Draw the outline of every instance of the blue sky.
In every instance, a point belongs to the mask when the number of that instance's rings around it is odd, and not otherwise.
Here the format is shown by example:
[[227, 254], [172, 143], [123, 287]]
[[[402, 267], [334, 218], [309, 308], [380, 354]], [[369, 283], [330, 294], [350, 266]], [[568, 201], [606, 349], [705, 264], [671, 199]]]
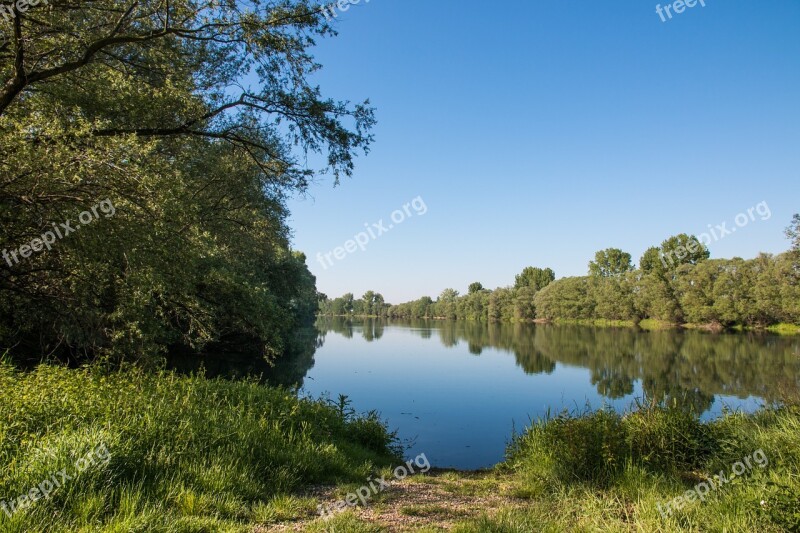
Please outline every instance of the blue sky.
[[[800, 1], [708, 0], [662, 23], [651, 1], [538, 0], [495, 2], [440, 0], [364, 0], [337, 19], [338, 37], [319, 41], [314, 55], [325, 68], [314, 77], [328, 97], [358, 101], [368, 98], [377, 109], [376, 141], [369, 156], [359, 158], [354, 176], [337, 187], [324, 179], [312, 187], [308, 196], [290, 201], [293, 246], [306, 253], [320, 290], [331, 296], [377, 290], [392, 304], [438, 293], [450, 286], [464, 293], [469, 282], [479, 281], [489, 288], [509, 285], [525, 266], [553, 267], [558, 277], [584, 274], [596, 250], [620, 247], [638, 260], [644, 250], [679, 232], [698, 234], [725, 221], [730, 229], [737, 214], [766, 201], [772, 217], [759, 217], [710, 246], [712, 257], [754, 257], [759, 251], [777, 253], [789, 248], [783, 231], [800, 205]], [[428, 209], [424, 215], [413, 214], [359, 250], [325, 268], [315, 257], [329, 253], [381, 218], [388, 227], [391, 213], [420, 196]]]

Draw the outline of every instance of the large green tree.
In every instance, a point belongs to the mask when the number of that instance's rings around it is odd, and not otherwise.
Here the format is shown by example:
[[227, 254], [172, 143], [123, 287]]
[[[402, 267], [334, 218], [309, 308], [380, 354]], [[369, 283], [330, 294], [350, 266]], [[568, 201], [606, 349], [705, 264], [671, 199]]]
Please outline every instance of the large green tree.
[[537, 292], [545, 287], [555, 280], [555, 274], [553, 270], [549, 268], [527, 267], [515, 278], [515, 288], [519, 289], [523, 287], [529, 287]]
[[595, 260], [589, 263], [589, 272], [592, 277], [616, 277], [621, 276], [633, 270], [631, 255], [616, 248], [609, 248], [595, 253]]
[[590, 297], [589, 284], [589, 277], [569, 277], [560, 279], [550, 284], [536, 294], [535, 301], [536, 312], [539, 317], [552, 320], [557, 319], [589, 319], [594, 317], [594, 305]]
[[50, 230], [107, 200], [115, 209], [113, 215], [104, 216], [21, 261], [0, 261], [0, 341], [44, 351], [67, 347], [74, 352], [134, 357], [152, 355], [179, 344], [199, 349], [208, 341], [247, 336], [266, 353], [277, 354], [299, 316], [307, 316], [315, 304], [313, 281], [303, 258], [290, 249], [285, 202], [290, 195], [304, 192], [315, 176], [330, 175], [334, 181], [351, 173], [357, 152], [368, 149], [375, 116], [367, 103], [355, 105], [326, 99], [308, 77], [319, 67], [309, 52], [316, 39], [333, 33], [317, 4], [304, 0], [235, 2], [199, 1], [148, 2], [100, 0], [91, 2], [51, 2], [16, 10], [5, 42], [0, 47], [0, 241], [4, 250], [18, 250]]
[[640, 262], [640, 268], [646, 272], [658, 272], [673, 271], [685, 264], [696, 264], [710, 257], [709, 249], [693, 235], [680, 234], [671, 237], [662, 242], [661, 246], [648, 249], [643, 256]]

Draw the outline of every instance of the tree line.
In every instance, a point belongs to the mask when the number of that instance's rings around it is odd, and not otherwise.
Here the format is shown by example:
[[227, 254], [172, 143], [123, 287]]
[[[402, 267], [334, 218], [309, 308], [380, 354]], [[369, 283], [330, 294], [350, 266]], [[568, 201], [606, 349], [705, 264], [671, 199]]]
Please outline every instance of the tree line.
[[339, 298], [329, 299], [325, 294], [320, 294], [319, 303], [319, 314], [327, 316], [345, 316], [386, 317], [391, 306], [384, 301], [384, 297], [379, 293], [372, 291], [367, 291], [361, 298], [356, 299], [352, 293], [348, 293]]
[[557, 279], [551, 268], [526, 267], [516, 278], [513, 286], [487, 290], [478, 282], [472, 283], [464, 296], [453, 288], [445, 289], [436, 299], [426, 296], [414, 301], [393, 305], [383, 302], [366, 314], [364, 305], [351, 294], [332, 300], [322, 297], [319, 311], [324, 315], [366, 315], [383, 317], [494, 321], [608, 320], [638, 323], [647, 318], [672, 324], [702, 324], [722, 328], [739, 326], [764, 327], [781, 323], [800, 324], [800, 215], [795, 215], [786, 233], [792, 244], [790, 250], [779, 255], [761, 254], [753, 259], [711, 259], [709, 249], [694, 236], [685, 234], [676, 235], [647, 250], [636, 267], [630, 254], [615, 248], [598, 251], [589, 266], [587, 275]]

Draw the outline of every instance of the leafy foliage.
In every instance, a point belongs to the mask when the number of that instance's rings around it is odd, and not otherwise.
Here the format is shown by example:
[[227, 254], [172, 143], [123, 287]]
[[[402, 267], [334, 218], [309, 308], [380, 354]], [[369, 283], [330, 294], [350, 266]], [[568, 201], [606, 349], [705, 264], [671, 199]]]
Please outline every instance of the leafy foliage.
[[114, 216], [101, 219], [22, 261], [0, 260], [0, 342], [43, 353], [66, 349], [73, 354], [147, 359], [176, 345], [199, 349], [210, 341], [249, 338], [259, 354], [276, 355], [295, 324], [316, 314], [317, 295], [303, 255], [290, 250], [285, 201], [291, 194], [302, 194], [316, 175], [330, 174], [335, 181], [351, 173], [357, 152], [368, 149], [375, 115], [367, 103], [353, 105], [324, 98], [307, 77], [320, 67], [308, 53], [316, 38], [334, 34], [316, 4], [306, 0], [233, 2], [185, 1], [163, 3], [102, 1], [87, 3], [42, 2], [15, 17], [12, 36], [0, 48], [0, 230], [2, 249], [13, 251], [106, 198], [116, 207]]
[[621, 276], [633, 270], [630, 254], [615, 248], [608, 248], [608, 249], [596, 252], [595, 259], [589, 263], [589, 272], [592, 277], [616, 277]]
[[530, 287], [535, 291], [539, 291], [555, 280], [555, 274], [553, 270], [549, 268], [526, 267], [521, 274], [517, 275], [515, 281], [515, 288], [518, 289], [525, 287]]
[[791, 240], [792, 246], [792, 251], [796, 253], [800, 253], [800, 214], [795, 214], [790, 225], [786, 230], [786, 234], [787, 238]]

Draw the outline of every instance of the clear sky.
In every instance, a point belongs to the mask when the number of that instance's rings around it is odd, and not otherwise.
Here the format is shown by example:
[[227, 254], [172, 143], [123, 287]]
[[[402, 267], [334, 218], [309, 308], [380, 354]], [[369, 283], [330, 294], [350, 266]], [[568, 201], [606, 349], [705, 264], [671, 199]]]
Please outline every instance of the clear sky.
[[[318, 41], [315, 55], [325, 68], [314, 77], [328, 97], [358, 101], [370, 98], [377, 111], [376, 141], [369, 156], [359, 158], [354, 176], [336, 187], [324, 180], [313, 186], [308, 197], [290, 201], [293, 246], [306, 253], [320, 290], [332, 297], [376, 289], [392, 304], [438, 293], [449, 286], [465, 293], [468, 283], [479, 280], [486, 288], [508, 286], [525, 266], [552, 267], [559, 277], [585, 274], [596, 250], [618, 246], [638, 259], [646, 248], [680, 232], [699, 234], [724, 222], [736, 231], [710, 244], [712, 257], [754, 257], [759, 251], [777, 253], [789, 248], [782, 231], [800, 208], [800, 0], [706, 0], [663, 23], [649, 0], [511, 0], [504, 2], [440, 0], [363, 0], [337, 18], [338, 37]], [[327, 269], [317, 259], [381, 220], [388, 230], [392, 213], [420, 196], [428, 211], [421, 215], [409, 205], [404, 221], [376, 238], [341, 261], [331, 254]], [[763, 206], [740, 228], [733, 219], [765, 201], [771, 217]]]

